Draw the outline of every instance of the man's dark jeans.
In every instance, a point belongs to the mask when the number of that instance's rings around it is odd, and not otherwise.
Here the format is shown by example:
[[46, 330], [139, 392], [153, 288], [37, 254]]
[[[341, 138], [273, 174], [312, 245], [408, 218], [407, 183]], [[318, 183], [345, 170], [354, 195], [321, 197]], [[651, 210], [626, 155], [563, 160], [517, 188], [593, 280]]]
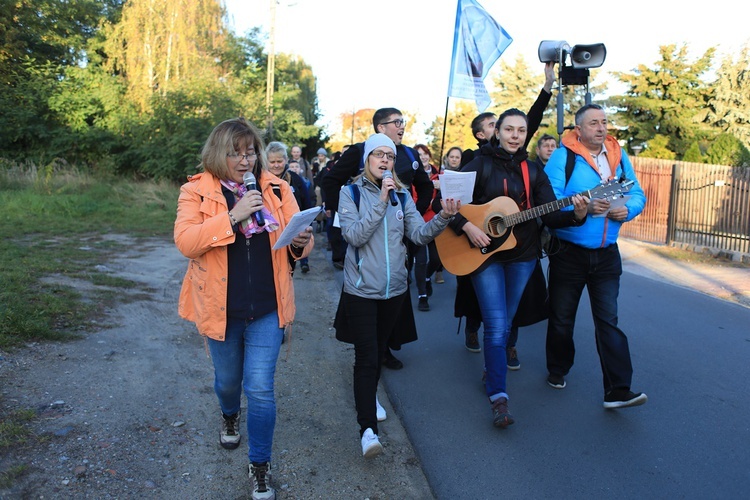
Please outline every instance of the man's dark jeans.
[[549, 256], [549, 286], [550, 312], [546, 341], [547, 368], [550, 374], [565, 376], [574, 363], [575, 350], [573, 338], [576, 314], [584, 286], [587, 287], [594, 321], [596, 344], [602, 369], [605, 394], [615, 388], [630, 389], [633, 372], [627, 336], [618, 327], [617, 303], [622, 265], [617, 243], [601, 249], [588, 249], [563, 241], [561, 251]]

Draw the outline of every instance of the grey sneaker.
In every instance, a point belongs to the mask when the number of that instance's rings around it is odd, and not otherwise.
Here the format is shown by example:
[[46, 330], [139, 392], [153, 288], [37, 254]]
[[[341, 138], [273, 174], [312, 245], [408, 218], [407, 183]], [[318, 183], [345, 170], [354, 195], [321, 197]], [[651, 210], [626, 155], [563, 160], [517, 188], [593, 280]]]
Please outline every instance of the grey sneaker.
[[235, 415], [229, 416], [222, 414], [222, 420], [221, 422], [222, 426], [220, 436], [220, 445], [226, 449], [235, 449], [239, 446], [241, 438], [240, 431], [240, 410]]
[[493, 415], [493, 425], [496, 427], [505, 428], [514, 423], [514, 420], [508, 409], [507, 398], [501, 397], [491, 403]]
[[266, 462], [267, 463], [257, 464], [251, 463], [249, 466], [249, 476], [253, 483], [253, 487], [252, 500], [275, 500], [275, 490], [270, 486], [271, 478], [271, 468], [270, 463]]

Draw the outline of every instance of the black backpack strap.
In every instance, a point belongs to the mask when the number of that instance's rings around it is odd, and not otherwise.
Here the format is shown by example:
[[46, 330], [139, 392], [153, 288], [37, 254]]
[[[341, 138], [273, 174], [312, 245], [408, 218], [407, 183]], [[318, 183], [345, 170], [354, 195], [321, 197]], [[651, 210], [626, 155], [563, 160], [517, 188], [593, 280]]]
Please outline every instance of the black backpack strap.
[[[570, 149], [564, 146], [566, 150], [567, 154], [565, 172], [565, 183], [564, 187], [566, 187], [572, 175], [574, 168], [575, 162], [575, 158], [576, 154]], [[619, 165], [621, 169], [621, 175], [619, 181], [622, 182], [625, 180], [624, 173], [624, 169], [623, 160], [621, 156], [621, 160]]]
[[564, 146], [566, 150], [567, 154], [565, 170], [565, 181], [564, 188], [566, 187], [572, 175], [574, 169], [575, 161], [575, 153], [570, 149]]

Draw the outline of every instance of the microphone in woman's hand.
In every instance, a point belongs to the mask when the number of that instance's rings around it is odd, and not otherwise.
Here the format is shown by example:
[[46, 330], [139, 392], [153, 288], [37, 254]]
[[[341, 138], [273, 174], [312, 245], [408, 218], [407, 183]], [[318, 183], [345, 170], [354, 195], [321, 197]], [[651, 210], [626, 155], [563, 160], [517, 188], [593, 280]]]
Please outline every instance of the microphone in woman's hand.
[[[248, 191], [253, 190], [257, 190], [257, 186], [256, 179], [253, 173], [249, 171], [243, 175], [243, 181]], [[265, 225], [265, 220], [261, 209], [253, 213], [257, 224], [260, 228]]]
[[[390, 200], [392, 206], [396, 206], [398, 203], [394, 189], [389, 189], [388, 193]], [[391, 171], [387, 170], [383, 172], [383, 179], [389, 178], [393, 179], [393, 175], [392, 175]]]

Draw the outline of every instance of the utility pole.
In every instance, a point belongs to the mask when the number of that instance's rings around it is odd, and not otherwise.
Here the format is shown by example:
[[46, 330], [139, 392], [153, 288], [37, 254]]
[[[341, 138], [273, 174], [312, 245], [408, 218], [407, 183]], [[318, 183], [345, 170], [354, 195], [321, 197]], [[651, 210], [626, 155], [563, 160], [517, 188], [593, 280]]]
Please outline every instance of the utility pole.
[[270, 0], [271, 7], [270, 30], [270, 47], [268, 55], [267, 74], [266, 102], [268, 141], [273, 141], [273, 98], [275, 81], [274, 77], [275, 69], [275, 26], [276, 8], [277, 0]]

